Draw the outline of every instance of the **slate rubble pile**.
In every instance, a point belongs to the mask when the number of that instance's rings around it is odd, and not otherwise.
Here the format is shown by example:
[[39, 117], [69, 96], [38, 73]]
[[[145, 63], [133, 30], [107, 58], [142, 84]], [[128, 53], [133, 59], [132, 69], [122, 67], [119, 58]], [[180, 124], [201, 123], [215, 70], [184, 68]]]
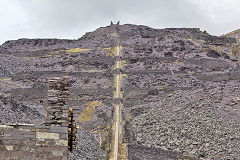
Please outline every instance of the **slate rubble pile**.
[[[68, 154], [73, 159], [79, 157], [87, 159], [103, 157], [104, 153], [97, 142], [99, 135], [97, 131], [107, 127], [110, 123], [112, 96], [112, 76], [111, 69], [115, 59], [110, 57], [108, 48], [116, 45], [116, 36], [119, 36], [124, 60], [126, 64], [124, 71], [128, 75], [128, 79], [123, 79], [124, 105], [123, 115], [126, 122], [125, 129], [127, 134], [123, 136], [129, 141], [129, 160], [141, 156], [141, 149], [151, 157], [157, 158], [156, 153], [162, 153], [163, 157], [175, 157], [186, 154], [191, 155], [193, 159], [240, 159], [239, 123], [240, 71], [239, 59], [234, 55], [231, 46], [238, 45], [236, 38], [213, 36], [196, 28], [180, 28], [154, 29], [146, 26], [126, 24], [126, 25], [102, 27], [93, 32], [88, 33], [78, 40], [21, 39], [7, 42], [0, 47], [0, 98], [0, 122], [11, 122], [10, 115], [15, 122], [39, 123], [44, 117], [42, 110], [47, 103], [44, 93], [47, 89], [47, 79], [51, 77], [70, 76], [70, 96], [69, 105], [76, 109], [76, 120], [87, 107], [87, 103], [98, 101], [104, 104], [100, 108], [108, 114], [97, 115], [98, 108], [90, 108], [91, 122], [77, 123], [83, 127], [79, 130], [78, 143], [78, 150]], [[72, 48], [87, 48], [92, 50], [70, 53], [63, 50]], [[14, 103], [17, 109], [12, 111]], [[120, 35], [114, 34], [117, 29]], [[28, 113], [24, 113], [27, 108]]]
[[78, 132], [78, 141], [76, 147], [76, 148], [73, 152], [69, 152], [68, 155], [68, 159], [71, 160], [79, 160], [77, 159], [85, 160], [89, 160], [89, 159], [93, 160], [97, 160], [104, 159], [106, 153], [101, 149], [99, 148], [99, 144], [91, 134], [85, 130], [83, 129], [79, 129]]

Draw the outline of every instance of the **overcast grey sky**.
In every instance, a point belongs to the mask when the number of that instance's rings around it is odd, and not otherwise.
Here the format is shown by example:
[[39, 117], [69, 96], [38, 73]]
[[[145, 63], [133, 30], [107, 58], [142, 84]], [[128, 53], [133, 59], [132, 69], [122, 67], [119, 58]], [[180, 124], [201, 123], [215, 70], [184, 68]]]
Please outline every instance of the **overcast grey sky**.
[[197, 27], [210, 33], [216, 35], [220, 35], [240, 28], [240, 0], [0, 0], [0, 44], [7, 40], [10, 40], [22, 38], [64, 38], [75, 39], [80, 37], [87, 32], [92, 31], [101, 26], [109, 25], [111, 20], [115, 21], [120, 20], [122, 24], [129, 23], [146, 25], [155, 28], [184, 27]]

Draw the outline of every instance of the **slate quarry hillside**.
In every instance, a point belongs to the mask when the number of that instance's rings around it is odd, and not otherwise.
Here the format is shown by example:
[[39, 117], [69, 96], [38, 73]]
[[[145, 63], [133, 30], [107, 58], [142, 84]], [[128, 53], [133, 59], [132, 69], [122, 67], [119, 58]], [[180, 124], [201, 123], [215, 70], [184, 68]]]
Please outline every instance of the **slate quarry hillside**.
[[240, 89], [239, 39], [226, 35], [220, 37], [211, 35], [196, 28], [177, 28], [155, 29], [146, 26], [125, 24], [127, 25], [114, 25], [103, 27], [88, 33], [76, 40], [44, 39], [22, 39], [5, 42], [0, 48], [0, 123], [42, 123], [44, 119], [46, 102], [47, 82], [50, 77], [65, 75], [69, 75], [71, 80], [70, 97], [70, 105], [73, 109], [76, 123], [80, 126], [78, 136], [78, 149], [69, 155], [70, 159], [101, 159], [106, 156], [108, 141], [108, 131], [112, 120], [113, 84], [112, 68], [115, 60], [111, 55], [111, 47], [115, 47], [118, 39], [122, 49], [123, 60], [125, 60], [124, 72], [129, 77], [123, 80], [123, 89], [124, 97], [123, 101], [124, 137], [128, 145], [128, 156], [129, 160], [170, 159], [176, 159], [186, 156], [190, 159], [240, 159]]

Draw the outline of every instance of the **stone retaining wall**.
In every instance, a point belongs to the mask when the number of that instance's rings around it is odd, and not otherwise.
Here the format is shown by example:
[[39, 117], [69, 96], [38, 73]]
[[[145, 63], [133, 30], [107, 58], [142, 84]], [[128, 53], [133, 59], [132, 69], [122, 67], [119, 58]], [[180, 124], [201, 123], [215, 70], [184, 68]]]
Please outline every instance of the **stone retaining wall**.
[[48, 99], [48, 104], [46, 107], [47, 113], [45, 123], [37, 125], [29, 124], [4, 124], [0, 125], [0, 160], [67, 160], [68, 151], [69, 145], [69, 130], [72, 131], [69, 128], [69, 108], [68, 104], [69, 88], [69, 77], [64, 77], [62, 78], [54, 78], [49, 80]]
[[19, 159], [30, 160], [67, 160], [68, 142], [68, 128], [66, 127], [51, 126], [37, 125], [29, 125], [13, 124], [11, 125], [0, 125], [0, 160], [10, 160], [14, 159], [21, 160]]

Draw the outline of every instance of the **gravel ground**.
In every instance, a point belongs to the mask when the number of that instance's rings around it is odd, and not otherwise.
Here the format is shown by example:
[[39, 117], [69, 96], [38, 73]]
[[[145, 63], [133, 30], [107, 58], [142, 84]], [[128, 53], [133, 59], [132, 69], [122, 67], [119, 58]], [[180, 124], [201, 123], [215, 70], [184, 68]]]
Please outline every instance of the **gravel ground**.
[[[240, 93], [238, 88], [227, 90], [225, 87], [223, 91], [217, 87], [212, 89], [199, 89], [191, 91], [175, 91], [159, 99], [159, 102], [154, 102], [143, 105], [137, 106], [132, 111], [139, 109], [143, 106], [148, 108], [141, 115], [134, 113], [135, 116], [131, 123], [131, 128], [133, 131], [137, 143], [145, 146], [181, 152], [187, 154], [191, 154], [195, 157], [201, 158], [220, 159], [239, 159], [240, 152], [239, 129], [239, 124], [240, 120], [236, 117], [240, 117], [239, 105], [234, 97]], [[223, 100], [227, 93], [232, 99], [224, 103], [232, 103], [231, 107], [223, 103]]]
[[71, 160], [99, 160], [104, 158], [105, 156], [105, 152], [99, 148], [99, 144], [93, 136], [87, 131], [83, 129], [79, 129], [78, 132], [78, 140], [76, 150], [72, 151], [74, 152], [69, 152], [68, 159]]

